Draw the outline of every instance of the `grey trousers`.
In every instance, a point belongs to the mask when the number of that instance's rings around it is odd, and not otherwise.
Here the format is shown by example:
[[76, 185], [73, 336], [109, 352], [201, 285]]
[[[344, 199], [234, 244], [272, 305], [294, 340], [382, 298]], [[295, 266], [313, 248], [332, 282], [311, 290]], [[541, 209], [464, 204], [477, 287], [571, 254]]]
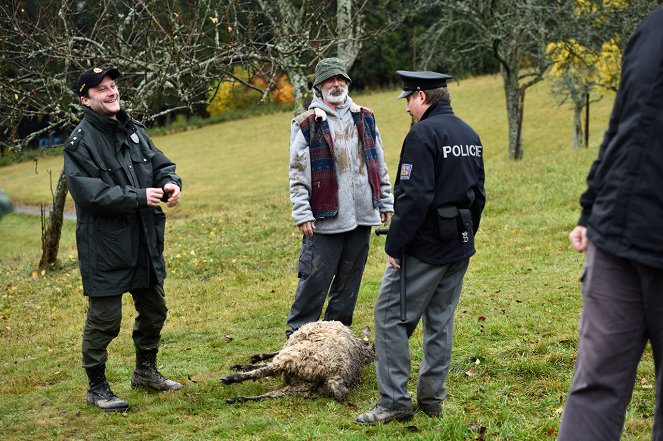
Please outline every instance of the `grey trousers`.
[[453, 317], [461, 292], [463, 279], [469, 264], [469, 259], [447, 265], [432, 265], [421, 261], [412, 256], [406, 256], [407, 322], [400, 322], [400, 285], [401, 271], [388, 265], [383, 276], [381, 289], [376, 301], [374, 314], [377, 383], [381, 397], [378, 404], [385, 408], [401, 410], [412, 410], [412, 404], [407, 385], [410, 375], [411, 364], [408, 340], [416, 328], [420, 320], [423, 319], [423, 356], [420, 367], [417, 388], [417, 399], [420, 404], [430, 409], [438, 408], [446, 397], [446, 389], [444, 384], [450, 365], [453, 335]]
[[623, 426], [627, 406], [631, 398], [638, 365], [647, 341], [651, 341], [656, 371], [656, 397], [653, 439], [659, 441], [663, 440], [663, 423], [661, 403], [663, 379], [663, 269], [658, 269], [612, 255], [603, 251], [590, 243], [586, 256], [586, 266], [583, 281], [583, 305], [579, 328], [578, 350], [574, 378], [566, 401], [559, 432], [559, 440], [606, 441], [619, 440]]
[[[88, 298], [88, 311], [82, 339], [82, 360], [84, 369], [105, 364], [108, 358], [107, 347], [114, 338], [119, 334], [122, 315], [122, 295]], [[167, 310], [164, 291], [162, 285], [154, 285], [149, 288], [133, 290], [131, 292], [137, 313], [134, 324], [132, 335], [135, 347], [141, 349], [154, 349], [159, 347], [161, 331], [167, 316]]]
[[305, 324], [319, 320], [325, 301], [329, 297], [323, 320], [337, 320], [348, 326], [351, 325], [360, 285], [368, 254], [371, 226], [359, 226], [352, 231], [336, 234], [314, 234], [310, 237], [303, 237], [298, 270], [299, 281], [294, 300], [287, 319], [286, 337]]

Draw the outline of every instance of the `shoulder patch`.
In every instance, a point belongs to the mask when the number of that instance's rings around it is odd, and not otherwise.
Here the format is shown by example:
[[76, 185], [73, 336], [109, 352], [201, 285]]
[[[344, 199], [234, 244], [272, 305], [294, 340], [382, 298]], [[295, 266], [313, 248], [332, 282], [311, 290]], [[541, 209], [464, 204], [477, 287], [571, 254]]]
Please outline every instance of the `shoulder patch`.
[[83, 128], [79, 126], [80, 127], [76, 127], [68, 139], [65, 145], [65, 149], [69, 150], [76, 151], [79, 143], [85, 133]]
[[409, 180], [411, 176], [412, 172], [413, 165], [411, 164], [401, 164], [400, 177], [401, 180]]

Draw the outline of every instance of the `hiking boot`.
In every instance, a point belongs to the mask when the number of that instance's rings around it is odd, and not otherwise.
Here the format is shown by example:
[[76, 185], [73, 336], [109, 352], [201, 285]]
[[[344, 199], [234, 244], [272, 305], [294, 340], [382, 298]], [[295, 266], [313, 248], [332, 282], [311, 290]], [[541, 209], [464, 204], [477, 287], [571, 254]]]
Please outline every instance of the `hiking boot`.
[[420, 410], [428, 416], [432, 418], [437, 417], [439, 416], [442, 407], [440, 403], [430, 404], [425, 404], [421, 402], [418, 402], [418, 406]]
[[363, 424], [387, 423], [393, 420], [400, 421], [405, 421], [411, 419], [413, 415], [412, 410], [397, 410], [385, 408], [376, 404], [374, 408], [367, 412], [356, 417], [356, 422]]
[[86, 368], [86, 372], [89, 380], [89, 388], [87, 392], [87, 402], [97, 407], [106, 412], [125, 412], [128, 408], [128, 403], [116, 396], [110, 388], [105, 376], [105, 365], [101, 365], [90, 368]]
[[150, 389], [159, 391], [178, 390], [182, 388], [182, 384], [165, 378], [157, 369], [156, 364], [157, 349], [151, 349], [147, 350], [141, 349], [136, 349], [136, 366], [131, 379], [131, 388], [144, 387]]

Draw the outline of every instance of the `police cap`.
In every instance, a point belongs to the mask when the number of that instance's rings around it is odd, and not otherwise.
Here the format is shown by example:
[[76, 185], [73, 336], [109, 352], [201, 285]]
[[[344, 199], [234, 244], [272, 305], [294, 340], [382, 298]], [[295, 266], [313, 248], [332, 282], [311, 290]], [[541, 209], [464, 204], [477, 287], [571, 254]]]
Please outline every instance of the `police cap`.
[[95, 87], [102, 82], [105, 76], [109, 75], [111, 79], [115, 80], [121, 75], [118, 69], [114, 68], [106, 69], [96, 67], [94, 68], [90, 68], [83, 72], [78, 78], [76, 85], [76, 90], [79, 96], [79, 97], [86, 96], [89, 89]]
[[401, 77], [403, 84], [403, 92], [397, 97], [400, 99], [408, 96], [415, 91], [422, 90], [428, 90], [447, 86], [447, 80], [453, 78], [449, 75], [430, 71], [411, 71], [399, 70], [395, 72]]

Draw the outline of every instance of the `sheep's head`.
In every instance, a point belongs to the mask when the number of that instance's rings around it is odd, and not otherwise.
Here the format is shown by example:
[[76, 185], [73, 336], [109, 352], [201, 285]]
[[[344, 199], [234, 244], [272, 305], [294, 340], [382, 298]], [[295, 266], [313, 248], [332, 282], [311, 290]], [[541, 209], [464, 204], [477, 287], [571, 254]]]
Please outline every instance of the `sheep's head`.
[[367, 363], [374, 360], [375, 356], [375, 348], [373, 344], [370, 339], [371, 335], [371, 331], [370, 327], [366, 326], [362, 331], [360, 335], [359, 339], [364, 350], [363, 352], [365, 359], [364, 361]]

